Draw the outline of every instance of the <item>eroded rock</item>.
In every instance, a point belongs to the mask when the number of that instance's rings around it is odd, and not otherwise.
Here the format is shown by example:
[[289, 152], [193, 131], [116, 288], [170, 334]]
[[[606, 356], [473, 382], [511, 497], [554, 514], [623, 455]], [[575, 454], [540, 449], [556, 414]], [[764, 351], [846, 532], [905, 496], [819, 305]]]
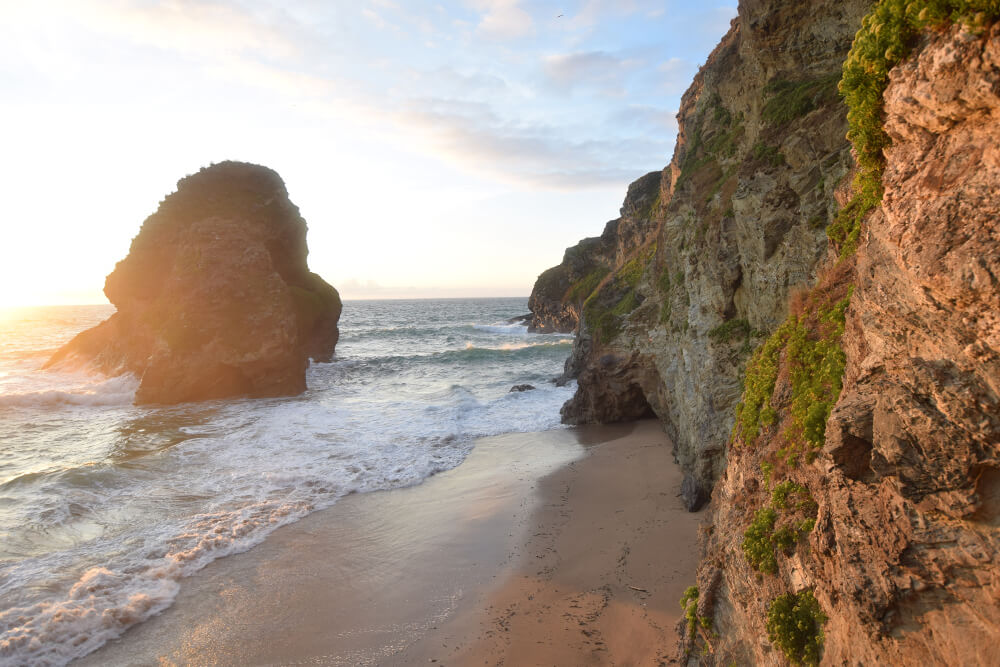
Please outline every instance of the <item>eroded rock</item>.
[[652, 172], [631, 183], [620, 211], [622, 217], [608, 222], [600, 237], [587, 238], [567, 249], [560, 264], [545, 271], [538, 277], [529, 298], [529, 308], [532, 312], [529, 331], [541, 333], [571, 333], [577, 331], [581, 319], [584, 302], [610, 273], [623, 263], [656, 224], [655, 216], [659, 203], [661, 172]]
[[132, 371], [140, 380], [136, 403], [173, 403], [239, 396], [261, 397], [299, 394], [306, 389], [305, 372], [310, 360], [331, 361], [337, 341], [341, 301], [336, 290], [307, 268], [306, 224], [277, 173], [262, 166], [236, 162], [222, 162], [178, 181], [177, 191], [167, 196], [134, 238], [128, 255], [106, 279], [105, 294], [118, 311], [101, 325], [80, 334], [54, 355], [47, 365], [85, 363], [111, 375]]
[[[826, 440], [815, 462], [788, 466], [776, 455], [787, 415], [780, 414], [772, 436], [730, 451], [727, 469], [713, 491], [713, 529], [703, 552], [698, 581], [721, 569], [723, 576], [712, 615], [720, 639], [702, 664], [776, 664], [775, 649], [764, 640], [767, 605], [781, 593], [811, 589], [827, 617], [822, 664], [993, 665], [1000, 631], [1000, 279], [1000, 25], [979, 36], [957, 27], [927, 36], [911, 58], [892, 70], [885, 96], [885, 126], [894, 141], [886, 153], [883, 205], [867, 219], [848, 282], [854, 285], [843, 340], [847, 363], [843, 389], [826, 426]], [[779, 554], [775, 573], [763, 575], [752, 568], [740, 549], [757, 510], [771, 501], [772, 481], [761, 465], [809, 489], [818, 507], [814, 528], [791, 555]], [[774, 402], [785, 400], [787, 378], [779, 374]]]

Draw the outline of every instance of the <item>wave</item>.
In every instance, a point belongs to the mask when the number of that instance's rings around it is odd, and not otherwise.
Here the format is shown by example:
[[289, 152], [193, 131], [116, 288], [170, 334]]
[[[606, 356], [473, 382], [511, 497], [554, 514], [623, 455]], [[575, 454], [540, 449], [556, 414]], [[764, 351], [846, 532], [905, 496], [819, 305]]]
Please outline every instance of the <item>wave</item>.
[[126, 374], [108, 379], [97, 383], [80, 386], [69, 389], [46, 389], [23, 392], [16, 392], [0, 394], [0, 407], [44, 407], [57, 405], [98, 406], [130, 405], [134, 399], [135, 392], [138, 387], [138, 381], [134, 376]]
[[473, 324], [472, 328], [476, 330], [491, 333], [501, 334], [524, 335], [528, 335], [528, 326], [520, 324], [493, 324], [489, 325], [479, 324]]
[[361, 341], [402, 338], [418, 338], [440, 334], [448, 329], [450, 325], [436, 327], [412, 327], [408, 326], [390, 327], [345, 329], [341, 334], [340, 341], [348, 341], [357, 342]]
[[43, 666], [64, 665], [95, 650], [105, 643], [120, 636], [130, 627], [145, 620], [169, 607], [179, 591], [181, 579], [191, 575], [218, 558], [246, 551], [262, 541], [277, 528], [298, 520], [314, 509], [308, 503], [298, 502], [285, 503], [263, 502], [233, 511], [195, 516], [183, 531], [168, 540], [166, 554], [123, 567], [111, 568], [101, 565], [87, 569], [61, 598], [47, 600], [23, 607], [13, 607], [0, 612], [0, 667], [28, 664]]
[[537, 342], [505, 343], [498, 346], [478, 346], [470, 342], [466, 342], [466, 350], [478, 349], [483, 350], [508, 351], [513, 351], [539, 347], [543, 348], [557, 346], [563, 347], [572, 345], [573, 339], [559, 339], [561, 340]]
[[[38, 373], [35, 359], [0, 365], [0, 438], [17, 446], [7, 455], [14, 463], [0, 487], [0, 532], [6, 532], [0, 558], [0, 665], [62, 665], [88, 653], [172, 605], [185, 578], [214, 560], [252, 548], [277, 528], [337, 502], [343, 495], [412, 486], [463, 462], [478, 437], [559, 428], [559, 406], [573, 394], [573, 385], [560, 388], [543, 381], [561, 369], [572, 337], [528, 334], [524, 324], [505, 324], [502, 309], [464, 310], [449, 302], [430, 313], [421, 301], [406, 319], [389, 317], [379, 303], [341, 341], [357, 336], [335, 363], [309, 366], [309, 390], [299, 397], [211, 402], [200, 405], [131, 407], [138, 382], [134, 376], [100, 377], [65, 371]], [[538, 385], [536, 392], [508, 393], [507, 388], [523, 381]], [[412, 326], [378, 328], [393, 321]]]
[[363, 373], [375, 371], [402, 372], [416, 366], [437, 365], [444, 366], [457, 363], [480, 364], [498, 362], [508, 363], [515, 360], [526, 361], [551, 357], [562, 360], [572, 345], [572, 339], [559, 339], [538, 342], [506, 343], [495, 346], [483, 346], [467, 340], [464, 348], [460, 348], [423, 354], [376, 356], [365, 358], [340, 358], [334, 363], [316, 367], [314, 372], [323, 370], [335, 373], [353, 373], [363, 377]]
[[[504, 394], [483, 400], [458, 383], [420, 401], [383, 401], [351, 406], [316, 399], [232, 404], [209, 423], [184, 427], [192, 439], [175, 448], [167, 459], [151, 461], [141, 477], [132, 476], [126, 467], [103, 465], [31, 473], [11, 482], [19, 485], [43, 478], [49, 486], [84, 489], [87, 497], [86, 518], [98, 516], [111, 507], [152, 503], [162, 507], [179, 490], [208, 500], [215, 509], [180, 519], [165, 518], [151, 524], [102, 537], [101, 554], [110, 548], [114, 556], [99, 556], [90, 542], [0, 569], [0, 596], [10, 601], [0, 613], [0, 667], [25, 664], [63, 665], [90, 652], [171, 606], [184, 579], [216, 559], [248, 550], [265, 539], [273, 530], [335, 503], [344, 495], [411, 486], [463, 462], [476, 438], [514, 431], [534, 431], [558, 427], [558, 406], [571, 394], [572, 388], [544, 388], [526, 395]], [[52, 572], [72, 573], [75, 565], [78, 574], [43, 599], [27, 597], [33, 580], [47, 580]], [[62, 524], [60, 517], [48, 516], [45, 525]]]

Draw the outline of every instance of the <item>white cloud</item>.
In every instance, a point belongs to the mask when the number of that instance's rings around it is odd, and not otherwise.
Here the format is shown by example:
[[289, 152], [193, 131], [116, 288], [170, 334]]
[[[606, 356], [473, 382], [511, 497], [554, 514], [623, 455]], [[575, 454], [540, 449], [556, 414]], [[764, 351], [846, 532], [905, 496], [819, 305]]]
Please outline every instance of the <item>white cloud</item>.
[[398, 114], [397, 121], [436, 154], [466, 167], [505, 181], [540, 189], [575, 189], [628, 182], [648, 163], [666, 163], [669, 159], [666, 153], [674, 138], [670, 132], [633, 138], [581, 139], [560, 132], [560, 128], [537, 124], [513, 124], [504, 120], [489, 105], [454, 102], [450, 100], [428, 99], [413, 101], [407, 109]]
[[676, 116], [677, 112], [665, 109], [643, 105], [631, 105], [626, 108], [616, 111], [611, 117], [612, 122], [616, 125], [629, 127], [643, 133], [661, 133], [664, 138], [673, 139], [676, 135], [678, 128]]
[[501, 40], [507, 40], [525, 37], [534, 33], [535, 29], [533, 20], [530, 14], [519, 6], [519, 0], [477, 0], [475, 4], [476, 8], [485, 13], [477, 27], [477, 33], [487, 38]]
[[282, 24], [277, 15], [261, 16], [226, 2], [207, 2], [200, 0], [167, 0], [154, 4], [137, 3], [129, 0], [109, 0], [102, 2], [88, 0], [63, 5], [82, 21], [99, 31], [110, 33], [137, 43], [182, 53], [188, 55], [253, 53], [266, 58], [279, 59], [293, 58], [301, 52], [287, 24]]
[[384, 19], [374, 10], [367, 8], [363, 8], [362, 11], [363, 16], [379, 29], [384, 29], [387, 25]]
[[566, 91], [581, 85], [595, 88], [604, 94], [619, 95], [624, 94], [624, 78], [633, 69], [641, 64], [639, 61], [621, 58], [605, 51], [591, 51], [563, 54], [549, 55], [544, 58], [543, 67], [548, 80], [558, 89]]

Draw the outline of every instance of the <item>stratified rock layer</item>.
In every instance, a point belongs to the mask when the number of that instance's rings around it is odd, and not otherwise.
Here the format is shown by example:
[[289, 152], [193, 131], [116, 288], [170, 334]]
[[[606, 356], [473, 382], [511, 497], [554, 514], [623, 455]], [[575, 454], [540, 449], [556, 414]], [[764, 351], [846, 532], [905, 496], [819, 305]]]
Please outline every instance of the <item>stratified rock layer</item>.
[[[883, 204], [867, 221], [852, 275], [837, 279], [854, 283], [843, 342], [847, 363], [843, 390], [827, 424], [825, 444], [813, 463], [774, 471], [808, 488], [818, 505], [815, 528], [790, 556], [778, 552], [776, 573], [760, 575], [741, 554], [741, 544], [756, 509], [768, 502], [768, 479], [760, 469], [782, 443], [780, 425], [771, 438], [731, 451], [727, 471], [713, 492], [713, 529], [707, 540], [698, 579], [701, 590], [711, 590], [712, 602], [699, 605], [699, 613], [712, 619], [711, 657], [690, 659], [703, 664], [783, 664], [779, 654], [765, 639], [766, 606], [779, 594], [811, 588], [827, 616], [822, 664], [996, 665], [1000, 633], [1000, 148], [1000, 25], [980, 37], [956, 28], [930, 38], [910, 59], [893, 70], [885, 97], [885, 127], [894, 142], [888, 151]], [[787, 380], [779, 375], [774, 402], [787, 392]]]
[[[891, 73], [882, 118], [890, 138], [882, 204], [866, 219], [856, 253], [840, 258], [823, 231], [849, 193], [853, 165], [835, 87], [848, 49], [872, 2], [741, 0], [738, 18], [682, 100], [677, 150], [663, 176], [657, 212], [580, 306], [581, 330], [566, 369], [580, 380], [577, 395], [562, 408], [566, 422], [623, 421], [652, 408], [671, 435], [686, 476], [681, 492], [692, 510], [711, 488], [711, 523], [704, 532], [694, 633], [683, 628], [683, 662], [710, 665], [787, 665], [777, 639], [769, 639], [768, 613], [778, 599], [816, 600], [825, 640], [817, 644], [822, 664], [996, 665], [1000, 625], [1000, 149], [1000, 26], [976, 35], [960, 28], [932, 30]], [[747, 358], [773, 332], [771, 389], [756, 364], [745, 396], [766, 394], [758, 429], [732, 431]], [[809, 626], [774, 617], [786, 639], [816, 639]], [[835, 401], [828, 420], [824, 400], [810, 398], [810, 378]], [[837, 302], [847, 309], [843, 337], [834, 313]], [[894, 26], [868, 23], [866, 29], [892, 31]]]
[[223, 162], [180, 180], [177, 188], [143, 224], [126, 257], [106, 279], [105, 294], [118, 311], [101, 325], [80, 334], [53, 356], [48, 365], [83, 361], [110, 375], [132, 371], [140, 380], [136, 403], [172, 403], [238, 396], [260, 397], [298, 394], [305, 390], [305, 371], [310, 360], [330, 361], [337, 342], [341, 301], [336, 290], [307, 268], [306, 223], [290, 200], [281, 178], [271, 169], [246, 163]]
[[738, 17], [684, 96], [678, 116], [680, 130], [673, 159], [661, 175], [659, 192], [646, 224], [634, 225], [608, 276], [593, 296], [589, 315], [602, 321], [586, 322], [567, 368], [578, 375], [578, 393], [562, 410], [568, 423], [609, 422], [632, 419], [651, 407], [674, 440], [678, 460], [693, 478], [689, 486], [694, 497], [706, 494], [725, 466], [724, 450], [741, 390], [741, 374], [751, 350], [786, 318], [789, 293], [811, 286], [828, 246], [825, 228], [837, 208], [835, 193], [843, 189], [852, 165], [844, 107], [835, 91], [842, 65], [868, 4], [861, 0], [800, 3], [775, 0], [745, 0]]

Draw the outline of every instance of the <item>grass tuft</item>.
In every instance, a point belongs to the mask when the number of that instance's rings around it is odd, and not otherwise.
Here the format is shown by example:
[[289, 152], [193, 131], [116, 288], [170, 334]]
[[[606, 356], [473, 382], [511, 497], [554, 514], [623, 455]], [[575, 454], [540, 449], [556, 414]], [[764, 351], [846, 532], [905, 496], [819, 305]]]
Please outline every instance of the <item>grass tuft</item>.
[[816, 109], [836, 101], [837, 83], [841, 75], [835, 75], [800, 81], [772, 80], [765, 88], [765, 94], [770, 97], [762, 111], [762, 117], [765, 122], [775, 126], [784, 126]]

